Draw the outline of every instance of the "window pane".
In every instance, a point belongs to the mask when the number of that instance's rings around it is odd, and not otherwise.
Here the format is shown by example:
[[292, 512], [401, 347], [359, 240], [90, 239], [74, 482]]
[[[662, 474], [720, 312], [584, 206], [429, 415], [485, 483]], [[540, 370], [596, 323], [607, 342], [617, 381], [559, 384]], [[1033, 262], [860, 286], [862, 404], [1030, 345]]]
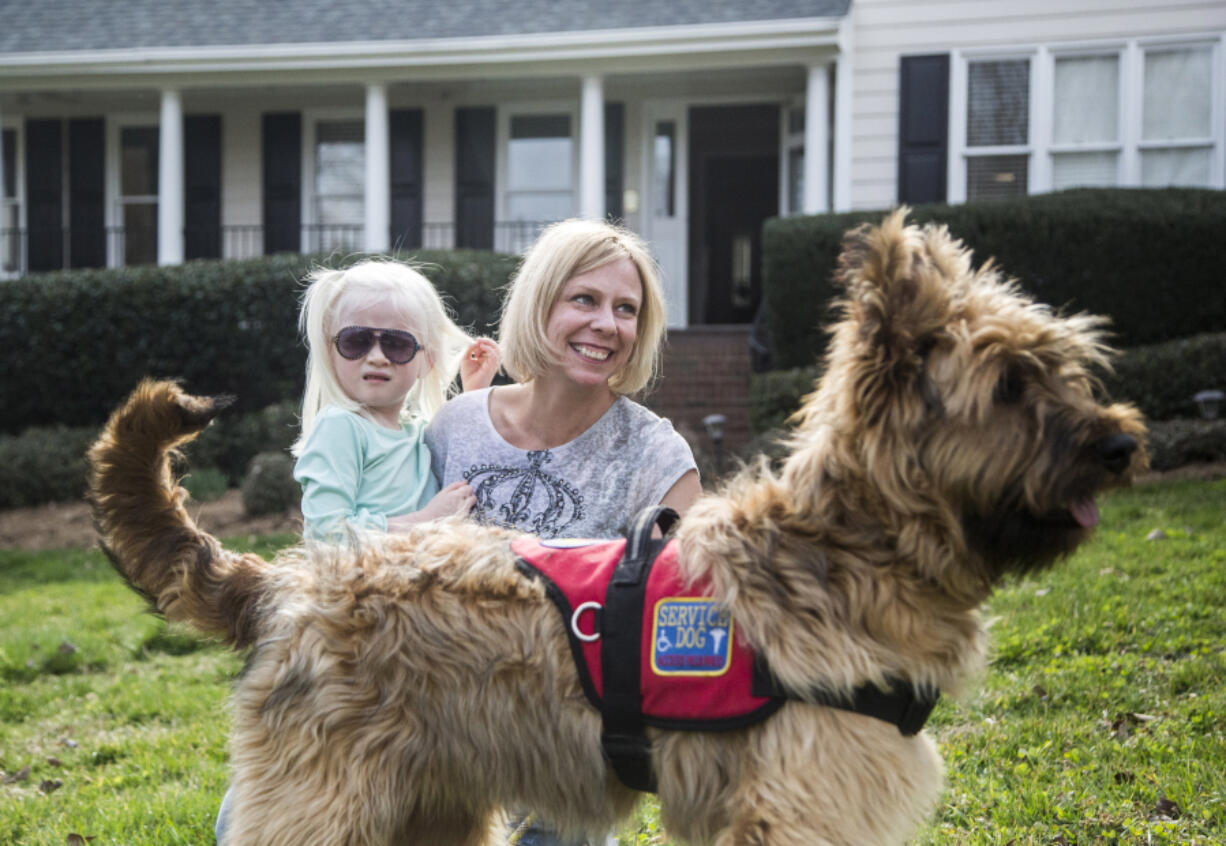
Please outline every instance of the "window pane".
[[675, 121], [663, 121], [656, 124], [656, 128], [653, 152], [654, 164], [654, 215], [671, 218], [675, 213]]
[[570, 136], [570, 119], [568, 115], [542, 115], [538, 116], [517, 116], [512, 118], [508, 157], [508, 186], [510, 190], [571, 190], [573, 141]]
[[121, 196], [151, 196], [158, 194], [158, 129], [154, 127], [129, 127], [121, 129]]
[[574, 214], [571, 193], [545, 192], [518, 192], [508, 197], [508, 212], [511, 220], [549, 222], [565, 219]]
[[0, 203], [0, 271], [7, 272], [14, 272], [19, 269], [20, 239], [17, 230], [19, 215], [19, 210], [16, 203]]
[[325, 225], [335, 225], [339, 224], [358, 225], [364, 224], [364, 203], [362, 197], [340, 197], [319, 197], [317, 203], [318, 223]]
[[1060, 58], [1055, 62], [1055, 102], [1053, 140], [1057, 143], [1095, 142], [1116, 141], [1118, 137], [1118, 92], [1119, 58], [1114, 56]]
[[157, 205], [153, 203], [128, 203], [123, 205], [124, 239], [124, 265], [151, 264], [156, 261], [157, 251]]
[[973, 62], [969, 64], [968, 114], [967, 141], [968, 146], [1022, 145], [1028, 143], [1029, 77], [1029, 63], [1026, 59], [1005, 61]]
[[994, 199], [1025, 195], [1027, 191], [1028, 167], [1028, 156], [1022, 155], [972, 157], [967, 159], [967, 201]]
[[1146, 187], [1180, 186], [1201, 187], [1209, 187], [1211, 152], [1209, 148], [1191, 148], [1187, 149], [1142, 151], [1142, 184]]
[[1146, 140], [1205, 138], [1211, 134], [1211, 81], [1212, 57], [1208, 47], [1190, 50], [1148, 51], [1145, 57], [1145, 68], [1142, 137]]
[[[337, 195], [363, 197], [365, 189], [364, 125], [359, 121], [346, 122], [322, 122], [317, 125], [316, 153], [316, 193], [319, 198]], [[354, 222], [361, 222], [362, 215], [360, 207], [358, 217]]]
[[4, 197], [9, 198], [16, 198], [16, 133], [12, 130], [3, 130], [2, 137], [3, 157], [0, 165], [3, 169]]
[[804, 148], [790, 148], [788, 152], [789, 179], [788, 184], [788, 209], [791, 214], [798, 214], [802, 212], [804, 188]]
[[1119, 154], [1114, 152], [1103, 152], [1099, 153], [1065, 153], [1053, 155], [1053, 189], [1058, 190], [1075, 187], [1096, 186], [1114, 186], [1118, 184], [1118, 164]]

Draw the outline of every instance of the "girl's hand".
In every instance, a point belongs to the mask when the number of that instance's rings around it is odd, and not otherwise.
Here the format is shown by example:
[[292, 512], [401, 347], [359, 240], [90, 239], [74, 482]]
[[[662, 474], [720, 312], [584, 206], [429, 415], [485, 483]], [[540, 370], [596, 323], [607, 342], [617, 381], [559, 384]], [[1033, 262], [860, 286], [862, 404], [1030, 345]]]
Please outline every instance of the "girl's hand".
[[484, 388], [489, 386], [500, 365], [500, 352], [496, 343], [488, 338], [479, 338], [471, 344], [465, 352], [460, 367], [460, 376], [463, 391], [469, 391]]
[[389, 517], [387, 521], [387, 532], [404, 531], [416, 524], [455, 515], [467, 516], [476, 502], [476, 496], [467, 482], [460, 481], [451, 484], [444, 488], [421, 510], [404, 515]]

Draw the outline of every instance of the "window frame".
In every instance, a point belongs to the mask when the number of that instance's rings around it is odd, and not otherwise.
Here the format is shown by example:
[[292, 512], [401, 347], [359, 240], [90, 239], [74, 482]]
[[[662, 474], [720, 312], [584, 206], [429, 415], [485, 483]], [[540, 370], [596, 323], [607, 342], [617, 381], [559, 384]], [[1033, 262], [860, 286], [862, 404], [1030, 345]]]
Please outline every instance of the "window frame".
[[[1117, 187], [1140, 187], [1143, 183], [1141, 153], [1147, 150], [1210, 148], [1209, 180], [1202, 188], [1226, 189], [1226, 117], [1223, 113], [1226, 84], [1223, 79], [1223, 54], [1226, 50], [1226, 36], [1195, 35], [1153, 37], [1038, 45], [1006, 49], [986, 48], [951, 51], [949, 139], [947, 193], [950, 203], [967, 203], [967, 174], [969, 158], [996, 155], [1027, 155], [1029, 160], [1026, 195], [1053, 191], [1054, 155], [1072, 153], [1117, 152]], [[1174, 52], [1183, 49], [1209, 49], [1211, 57], [1210, 110], [1211, 134], [1208, 138], [1150, 141], [1141, 140], [1145, 52], [1149, 51]], [[1058, 143], [1054, 142], [1055, 64], [1058, 59], [1112, 55], [1119, 57], [1117, 142]], [[1019, 60], [1030, 61], [1029, 136], [1026, 144], [971, 148], [967, 142], [969, 65], [973, 62]]]
[[[365, 248], [364, 228], [368, 199], [365, 195], [365, 166], [369, 148], [366, 136], [366, 114], [361, 108], [317, 108], [302, 111], [301, 198], [301, 248], [304, 253], [333, 250], [361, 250]], [[355, 224], [334, 224], [338, 227], [357, 226], [352, 235], [353, 243], [349, 243], [346, 236], [337, 243], [326, 241], [318, 206], [320, 198], [316, 186], [319, 124], [354, 123], [361, 125], [363, 130], [363, 150], [362, 219]]]
[[[156, 227], [159, 217], [158, 207], [160, 200], [158, 194], [129, 195], [123, 194], [122, 175], [123, 157], [121, 150], [124, 129], [151, 129], [157, 132], [160, 146], [160, 116], [154, 112], [122, 113], [109, 116], [106, 122], [106, 148], [104, 155], [106, 166], [106, 201], [104, 215], [107, 232], [107, 268], [127, 267], [127, 234], [124, 210], [129, 205], [143, 205], [152, 207], [155, 227], [152, 262], [156, 265], [157, 259]], [[155, 178], [160, 179], [160, 174], [155, 174]]]
[[[0, 237], [0, 278], [13, 278], [24, 273], [24, 232], [26, 228], [25, 215], [25, 173], [22, 164], [24, 156], [24, 139], [21, 124], [16, 121], [8, 122], [0, 121], [0, 143], [4, 156], [12, 155], [13, 165], [11, 180], [5, 179], [3, 191], [0, 195]], [[12, 150], [3, 140], [4, 133], [12, 133]], [[13, 265], [6, 264], [6, 250], [14, 253]], [[11, 230], [4, 226], [10, 212], [14, 212]], [[6, 196], [11, 190], [13, 197]], [[0, 159], [0, 168], [4, 163]]]
[[[580, 171], [580, 114], [578, 102], [574, 100], [550, 99], [518, 102], [497, 107], [495, 180], [496, 192], [494, 246], [496, 250], [513, 253], [522, 253], [535, 237], [536, 233], [519, 233], [505, 225], [513, 222], [510, 212], [512, 197], [516, 192], [510, 188], [510, 148], [512, 119], [518, 117], [543, 117], [566, 116], [569, 121], [572, 150], [569, 179], [571, 216], [578, 214]], [[551, 221], [525, 221], [525, 223], [546, 223]], [[559, 189], [556, 193], [564, 193]]]

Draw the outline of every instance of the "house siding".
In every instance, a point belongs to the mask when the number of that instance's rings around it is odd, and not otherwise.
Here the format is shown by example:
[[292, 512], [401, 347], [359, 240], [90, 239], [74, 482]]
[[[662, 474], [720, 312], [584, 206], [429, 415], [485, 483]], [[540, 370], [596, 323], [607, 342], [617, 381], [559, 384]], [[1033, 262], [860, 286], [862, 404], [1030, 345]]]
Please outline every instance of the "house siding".
[[1151, 0], [1034, 0], [1028, 3], [1000, 0], [856, 0], [851, 9], [854, 31], [854, 95], [852, 141], [852, 206], [857, 209], [883, 209], [896, 203], [898, 134], [899, 56], [984, 48], [1018, 48], [1198, 33], [1218, 37], [1226, 27], [1226, 3], [1221, 0], [1189, 0], [1177, 3], [1156, 3]]

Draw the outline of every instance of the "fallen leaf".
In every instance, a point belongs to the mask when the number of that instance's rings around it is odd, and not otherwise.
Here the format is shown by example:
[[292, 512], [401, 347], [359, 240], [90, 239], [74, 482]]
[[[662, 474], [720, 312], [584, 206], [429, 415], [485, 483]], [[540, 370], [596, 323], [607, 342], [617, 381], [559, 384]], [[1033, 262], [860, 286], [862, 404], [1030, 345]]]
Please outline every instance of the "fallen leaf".
[[1049, 694], [1041, 685], [1036, 685], [1032, 688], [1032, 692], [1038, 697], [1040, 701], [1047, 701]]
[[20, 781], [27, 781], [30, 775], [30, 766], [26, 765], [25, 767], [13, 774], [4, 778], [4, 784], [11, 784]]
[[77, 652], [78, 648], [72, 643], [67, 641], [63, 641], [56, 650], [61, 655], [71, 655]]
[[1146, 541], [1153, 541], [1164, 540], [1168, 537], [1164, 530], [1159, 528], [1151, 531], [1146, 537]]
[[57, 757], [53, 756], [48, 756], [46, 759], [46, 763], [52, 766], [57, 767], [61, 766], [62, 762]]
[[83, 836], [77, 833], [69, 833], [66, 838], [66, 842], [67, 846], [81, 846], [96, 839], [96, 836]]
[[76, 748], [80, 745], [76, 741], [70, 738], [67, 738], [62, 741], [62, 745], [68, 748]]
[[1150, 821], [1168, 821], [1180, 819], [1181, 813], [1179, 806], [1174, 802], [1165, 797], [1160, 797], [1157, 802], [1154, 809], [1149, 818]]
[[63, 782], [57, 778], [53, 780], [43, 780], [40, 784], [39, 789], [45, 794], [49, 794], [57, 790], [63, 786]]

